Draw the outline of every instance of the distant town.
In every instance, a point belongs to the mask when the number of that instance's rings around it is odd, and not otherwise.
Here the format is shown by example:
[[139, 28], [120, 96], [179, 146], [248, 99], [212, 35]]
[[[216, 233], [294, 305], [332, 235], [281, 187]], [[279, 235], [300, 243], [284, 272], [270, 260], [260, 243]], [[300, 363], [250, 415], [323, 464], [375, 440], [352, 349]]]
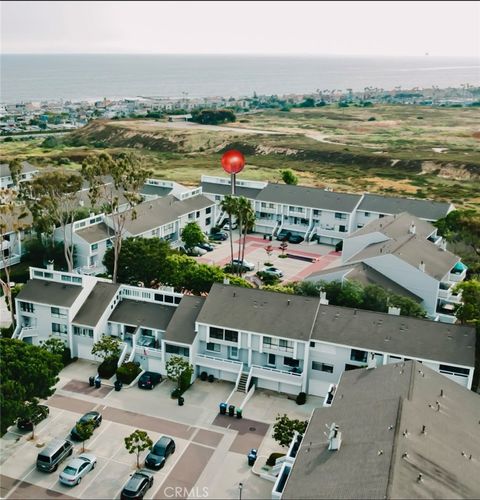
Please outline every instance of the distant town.
[[180, 120], [190, 120], [189, 113], [196, 110], [207, 109], [229, 109], [237, 113], [248, 113], [266, 109], [276, 109], [287, 111], [293, 107], [308, 108], [334, 104], [341, 106], [369, 106], [375, 104], [390, 104], [450, 107], [480, 106], [480, 87], [464, 83], [460, 88], [421, 88], [403, 89], [399, 87], [389, 90], [373, 87], [366, 87], [363, 91], [355, 92], [351, 89], [318, 89], [314, 92], [306, 94], [268, 95], [258, 95], [254, 92], [252, 96], [246, 96], [238, 98], [221, 96], [200, 98], [189, 97], [187, 92], [181, 97], [156, 97], [140, 96], [131, 98], [75, 101], [67, 100], [21, 102], [13, 104], [0, 103], [0, 135], [6, 136], [30, 134], [63, 132], [82, 127], [91, 120], [100, 118], [107, 119], [142, 118]]

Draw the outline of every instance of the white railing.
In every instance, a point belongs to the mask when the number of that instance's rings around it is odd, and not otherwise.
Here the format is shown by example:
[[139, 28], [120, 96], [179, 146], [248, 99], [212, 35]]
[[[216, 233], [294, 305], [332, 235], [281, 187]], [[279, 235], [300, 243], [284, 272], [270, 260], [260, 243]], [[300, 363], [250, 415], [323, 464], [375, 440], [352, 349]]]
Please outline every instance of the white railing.
[[127, 354], [128, 348], [128, 344], [126, 343], [124, 343], [124, 345], [118, 361], [117, 366], [118, 367], [120, 367], [123, 363]]
[[216, 369], [222, 369], [235, 372], [238, 370], [241, 372], [243, 368], [243, 363], [239, 361], [236, 361], [217, 357], [203, 354], [196, 354], [195, 362], [199, 365]]
[[162, 358], [162, 350], [157, 348], [148, 347], [146, 346], [136, 345], [135, 350], [136, 353], [144, 356], [151, 357]]
[[319, 225], [315, 226], [316, 233], [322, 236], [331, 237], [344, 238], [348, 235], [347, 231], [343, 232], [337, 231], [334, 229], [328, 229], [324, 227], [317, 226]]
[[302, 385], [304, 374], [302, 373], [298, 373], [290, 372], [273, 368], [258, 366], [260, 365], [252, 365], [249, 375], [248, 386], [250, 382], [251, 377], [255, 377], [260, 378], [271, 380], [276, 382], [280, 382], [287, 383], [295, 385]]
[[20, 263], [21, 259], [21, 256], [17, 254], [14, 254], [9, 257], [10, 258], [5, 259], [5, 261], [4, 263], [4, 259], [0, 259], [0, 269], [2, 269], [5, 267], [4, 264], [8, 265], [6, 266], [11, 266]]
[[[255, 385], [252, 385], [252, 386], [248, 391], [239, 408], [241, 409], [242, 411], [246, 404], [253, 395], [255, 391]], [[247, 387], [248, 389], [248, 386]]]
[[19, 340], [23, 340], [24, 337], [37, 336], [38, 336], [38, 330], [36, 327], [24, 326], [20, 328], [20, 329], [14, 337], [12, 334], [12, 338], [15, 338]]
[[448, 280], [451, 282], [456, 282], [454, 283], [460, 282], [464, 280], [466, 276], [466, 270], [465, 270], [461, 272], [463, 273], [454, 273], [450, 272], [448, 276]]
[[241, 378], [244, 372], [243, 373], [243, 369], [241, 370], [239, 370], [235, 384], [234, 390], [236, 391], [238, 390], [238, 386]]

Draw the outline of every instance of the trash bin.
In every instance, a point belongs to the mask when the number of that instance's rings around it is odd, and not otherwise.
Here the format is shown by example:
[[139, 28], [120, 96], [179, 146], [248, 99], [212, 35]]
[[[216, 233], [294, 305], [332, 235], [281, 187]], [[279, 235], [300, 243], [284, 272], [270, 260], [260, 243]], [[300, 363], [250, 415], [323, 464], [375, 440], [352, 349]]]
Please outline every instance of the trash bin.
[[181, 396], [179, 396], [178, 400], [178, 404], [179, 406], [183, 406], [184, 404], [184, 398]]
[[243, 418], [242, 417], [242, 409], [238, 408], [237, 407], [236, 413], [236, 417], [239, 419]]
[[269, 241], [272, 241], [272, 235], [269, 235]]
[[122, 385], [123, 385], [121, 381], [117, 380], [116, 380], [114, 384], [115, 390], [116, 391], [120, 391], [122, 387]]
[[229, 416], [233, 417], [235, 412], [235, 407], [234, 405], [230, 405], [228, 408]]
[[267, 235], [265, 233], [263, 236], [263, 240], [266, 240], [267, 239]]
[[227, 404], [225, 403], [220, 403], [219, 408], [220, 406], [220, 414], [225, 415], [227, 410]]
[[93, 387], [95, 382], [95, 378], [94, 376], [90, 376], [89, 379], [89, 384], [92, 388]]
[[95, 380], [95, 386], [96, 388], [100, 388], [101, 386], [101, 381], [100, 377], [96, 377]]
[[257, 450], [252, 448], [247, 456], [248, 460], [248, 464], [249, 466], [253, 466], [254, 465], [257, 458]]

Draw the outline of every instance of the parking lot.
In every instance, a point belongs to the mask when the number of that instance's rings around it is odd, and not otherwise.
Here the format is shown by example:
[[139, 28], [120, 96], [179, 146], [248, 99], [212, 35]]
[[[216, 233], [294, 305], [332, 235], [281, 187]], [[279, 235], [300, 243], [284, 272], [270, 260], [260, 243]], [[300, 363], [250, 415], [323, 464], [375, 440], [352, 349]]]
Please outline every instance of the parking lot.
[[[233, 385], [225, 382], [212, 383], [197, 381], [185, 394], [185, 405], [180, 407], [169, 396], [173, 385], [165, 381], [150, 392], [134, 387], [117, 392], [105, 385], [95, 394], [83, 390], [91, 363], [79, 361], [66, 368], [62, 373], [56, 394], [47, 401], [50, 411], [50, 416], [36, 427], [34, 440], [30, 440], [31, 432], [19, 432], [13, 425], [1, 441], [1, 497], [14, 499], [27, 498], [119, 498], [122, 488], [136, 468], [136, 457], [126, 451], [123, 439], [136, 429], [146, 430], [154, 442], [163, 434], [175, 439], [176, 451], [167, 461], [165, 467], [154, 474], [154, 484], [144, 498], [238, 498], [238, 483], [243, 482], [242, 498], [268, 498], [273, 484], [254, 475], [247, 463], [246, 454], [252, 446], [265, 455], [280, 449], [271, 437], [271, 426], [277, 413], [288, 413], [295, 417], [307, 418], [313, 406], [321, 404], [319, 398], [313, 398], [310, 404], [300, 407], [284, 396], [262, 391], [255, 393], [245, 409], [246, 418], [239, 420], [218, 414], [218, 403], [226, 399]], [[104, 421], [84, 447], [97, 457], [97, 466], [83, 478], [80, 484], [72, 488], [61, 484], [57, 478], [69, 459], [65, 460], [56, 472], [50, 474], [37, 471], [34, 464], [39, 450], [53, 438], [67, 438], [70, 430], [82, 414], [93, 409], [102, 413]], [[82, 443], [74, 443], [74, 457], [81, 453]], [[141, 462], [149, 451], [144, 451], [140, 456]]]
[[[272, 241], [264, 240], [262, 235], [254, 234], [248, 236], [245, 248], [245, 260], [255, 265], [255, 270], [246, 274], [254, 274], [263, 268], [266, 261], [284, 273], [283, 282], [299, 281], [313, 273], [338, 264], [342, 255], [331, 246], [304, 242], [298, 244], [288, 244], [285, 254], [295, 255], [311, 259], [310, 261], [300, 260], [291, 257], [281, 258], [282, 251], [279, 246], [281, 242], [274, 239]], [[201, 262], [218, 265], [222, 267], [230, 261], [230, 241], [226, 240], [216, 245], [214, 250], [197, 259]], [[238, 245], [239, 235], [238, 231], [233, 231], [234, 253], [234, 258], [238, 257]], [[273, 248], [271, 255], [267, 254], [266, 248], [270, 244]]]

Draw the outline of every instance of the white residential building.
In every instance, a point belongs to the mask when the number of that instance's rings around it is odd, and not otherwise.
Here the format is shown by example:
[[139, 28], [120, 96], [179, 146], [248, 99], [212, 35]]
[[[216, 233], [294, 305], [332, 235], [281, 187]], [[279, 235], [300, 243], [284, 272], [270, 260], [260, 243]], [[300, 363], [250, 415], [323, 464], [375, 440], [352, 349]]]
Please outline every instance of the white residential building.
[[297, 296], [220, 284], [214, 284], [207, 298], [184, 296], [169, 289], [152, 289], [115, 284], [95, 277], [35, 268], [30, 268], [30, 279], [16, 298], [17, 327], [13, 337], [37, 344], [53, 335], [64, 339], [73, 356], [92, 359], [91, 346], [105, 334], [117, 337], [122, 341], [122, 353], [119, 363], [125, 360], [140, 362], [142, 368], [165, 373], [165, 362], [174, 354], [185, 356], [194, 367], [196, 377], [203, 372], [232, 382], [237, 389], [242, 382], [246, 392], [255, 386], [291, 394], [306, 393], [324, 397], [345, 371], [365, 366], [379, 366], [412, 358], [466, 387], [471, 388], [475, 359], [475, 330], [470, 326], [451, 325], [375, 312], [331, 306], [316, 298]]
[[[9, 188], [15, 188], [15, 186], [11, 175], [10, 168], [8, 163], [0, 164], [0, 189]], [[22, 168], [21, 172], [18, 177], [18, 182], [23, 182], [31, 180], [38, 172], [38, 169], [29, 163], [23, 160], [22, 164]]]

